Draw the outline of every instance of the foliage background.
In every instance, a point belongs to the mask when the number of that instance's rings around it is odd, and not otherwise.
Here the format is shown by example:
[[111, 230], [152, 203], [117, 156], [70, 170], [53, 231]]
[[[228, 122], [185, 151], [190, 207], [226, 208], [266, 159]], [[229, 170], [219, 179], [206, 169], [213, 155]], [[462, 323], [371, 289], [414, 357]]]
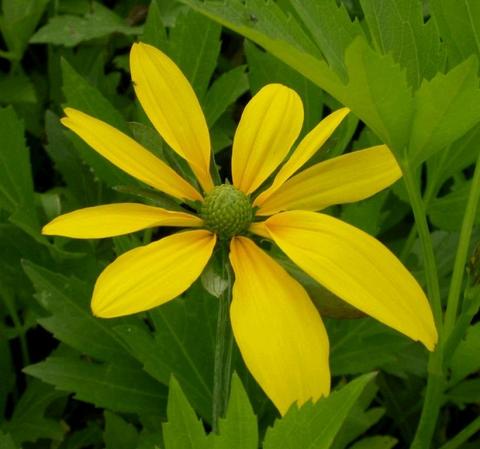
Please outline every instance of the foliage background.
[[[0, 425], [0, 448], [76, 448], [141, 449], [226, 448], [230, 449], [281, 448], [383, 449], [408, 447], [414, 438], [425, 392], [428, 356], [423, 348], [370, 319], [325, 319], [332, 345], [331, 364], [337, 391], [319, 403], [292, 410], [282, 420], [246, 371], [237, 353], [229, 411], [218, 436], [210, 434], [213, 356], [216, 318], [215, 269], [209, 268], [199, 282], [181, 298], [148, 313], [120, 319], [98, 320], [90, 314], [89, 301], [95, 277], [115, 256], [161, 235], [162, 230], [98, 241], [77, 241], [63, 238], [47, 239], [40, 234], [41, 225], [60, 213], [86, 206], [126, 200], [162, 204], [166, 201], [108, 163], [58, 123], [65, 105], [85, 111], [132, 135], [155, 154], [185, 169], [154, 131], [135, 99], [129, 77], [128, 50], [136, 39], [158, 46], [174, 59], [192, 83], [205, 112], [223, 175], [228, 177], [229, 148], [243, 105], [264, 83], [281, 82], [297, 90], [305, 103], [305, 133], [330, 111], [345, 103], [353, 112], [312, 162], [385, 141], [395, 153], [410, 183], [421, 192], [438, 268], [439, 294], [445, 306], [459, 241], [471, 255], [477, 238], [476, 227], [470, 244], [461, 233], [465, 210], [472, 210], [475, 162], [480, 150], [480, 91], [478, 87], [478, 58], [480, 51], [480, 4], [475, 0], [388, 0], [302, 1], [298, 0], [203, 2], [195, 0], [174, 1], [2, 0], [0, 16], [0, 298], [0, 407], [5, 413]], [[478, 268], [473, 257], [469, 270], [459, 316], [454, 315], [458, 338], [446, 353], [440, 401], [442, 408], [434, 427], [433, 448], [478, 448], [480, 388], [480, 326], [474, 322], [478, 306]], [[412, 193], [401, 181], [388, 190], [360, 203], [331, 208], [329, 212], [375, 235], [396, 252], [426, 288], [430, 276], [411, 210]], [[473, 225], [479, 222], [473, 208]]]

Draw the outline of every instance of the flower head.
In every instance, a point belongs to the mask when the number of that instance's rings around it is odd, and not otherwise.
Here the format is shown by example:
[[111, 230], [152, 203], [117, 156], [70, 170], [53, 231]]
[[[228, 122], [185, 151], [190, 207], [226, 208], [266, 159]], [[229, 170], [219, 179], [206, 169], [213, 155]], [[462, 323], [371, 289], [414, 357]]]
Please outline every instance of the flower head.
[[194, 229], [176, 233], [121, 255], [102, 272], [95, 285], [91, 307], [95, 315], [108, 318], [131, 314], [156, 307], [180, 295], [200, 276], [219, 240], [229, 242], [231, 262], [235, 277], [230, 315], [234, 336], [247, 366], [259, 384], [283, 414], [293, 402], [300, 403], [328, 394], [330, 387], [328, 338], [320, 316], [302, 285], [289, 275], [282, 266], [254, 242], [259, 237], [269, 239], [306, 273], [348, 303], [432, 350], [438, 338], [427, 298], [414, 278], [391, 252], [377, 240], [357, 228], [318, 211], [330, 205], [352, 202], [366, 198], [389, 186], [402, 175], [388, 147], [382, 145], [350, 153], [319, 163], [299, 172], [328, 138], [349, 112], [347, 108], [337, 110], [324, 119], [300, 141], [291, 155], [287, 157], [299, 135], [303, 124], [303, 107], [300, 97], [292, 90], [280, 84], [271, 84], [262, 88], [246, 106], [234, 137], [232, 155], [232, 184], [214, 185], [210, 171], [211, 150], [209, 132], [199, 103], [191, 86], [174, 62], [156, 48], [139, 42], [131, 48], [130, 65], [136, 94], [152, 124], [172, 149], [188, 162], [198, 181], [198, 186], [193, 186], [166, 164], [129, 137], [104, 122], [68, 107], [62, 122], [108, 160], [144, 183], [178, 199], [199, 203], [197, 213], [173, 211], [147, 205], [123, 203], [81, 209], [58, 217], [44, 227], [44, 234], [83, 238], [111, 237], [159, 225]]

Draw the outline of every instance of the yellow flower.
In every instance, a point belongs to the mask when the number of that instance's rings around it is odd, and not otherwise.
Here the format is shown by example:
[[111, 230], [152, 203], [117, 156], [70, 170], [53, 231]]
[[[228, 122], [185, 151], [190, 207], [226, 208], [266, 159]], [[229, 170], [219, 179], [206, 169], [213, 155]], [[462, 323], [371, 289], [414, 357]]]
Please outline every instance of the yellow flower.
[[[95, 286], [92, 302], [93, 313], [100, 317], [116, 317], [151, 309], [179, 296], [199, 277], [211, 256], [217, 240], [230, 241], [230, 259], [235, 276], [230, 316], [235, 338], [248, 369], [282, 414], [295, 402], [299, 404], [328, 394], [330, 387], [328, 338], [320, 316], [303, 287], [253, 241], [254, 235], [270, 239], [294, 262], [314, 279], [355, 307], [433, 350], [437, 340], [437, 334], [427, 298], [414, 278], [391, 252], [371, 236], [335, 218], [316, 212], [330, 205], [353, 202], [370, 196], [392, 184], [401, 176], [400, 169], [387, 147], [381, 145], [318, 163], [296, 174], [333, 132], [349, 111], [345, 107], [330, 114], [302, 139], [286, 162], [287, 155], [299, 135], [303, 122], [303, 104], [294, 91], [280, 84], [270, 84], [261, 89], [246, 106], [234, 137], [232, 156], [232, 184], [214, 185], [210, 172], [211, 149], [208, 129], [200, 105], [190, 84], [172, 60], [152, 46], [140, 43], [131, 47], [130, 66], [136, 94], [152, 124], [171, 148], [188, 162], [199, 182], [201, 192], [135, 141], [109, 125], [74, 109], [67, 108], [62, 123], [115, 165], [146, 184], [174, 197], [199, 203], [198, 215], [139, 204], [114, 204], [82, 209], [58, 217], [44, 227], [44, 234], [83, 238], [110, 237], [157, 226], [200, 228], [177, 233], [121, 255], [100, 274]], [[281, 165], [268, 189], [257, 192]]]

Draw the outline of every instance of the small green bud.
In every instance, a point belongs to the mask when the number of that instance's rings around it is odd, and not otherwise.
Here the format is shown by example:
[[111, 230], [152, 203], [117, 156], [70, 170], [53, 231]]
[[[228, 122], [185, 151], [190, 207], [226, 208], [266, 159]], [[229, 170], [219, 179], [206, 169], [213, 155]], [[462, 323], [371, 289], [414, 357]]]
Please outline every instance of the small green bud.
[[220, 239], [228, 239], [246, 231], [253, 220], [254, 216], [253, 208], [250, 199], [243, 193], [230, 184], [223, 184], [216, 187], [210, 192], [206, 196], [201, 208], [200, 214], [204, 220], [206, 228], [218, 235]]

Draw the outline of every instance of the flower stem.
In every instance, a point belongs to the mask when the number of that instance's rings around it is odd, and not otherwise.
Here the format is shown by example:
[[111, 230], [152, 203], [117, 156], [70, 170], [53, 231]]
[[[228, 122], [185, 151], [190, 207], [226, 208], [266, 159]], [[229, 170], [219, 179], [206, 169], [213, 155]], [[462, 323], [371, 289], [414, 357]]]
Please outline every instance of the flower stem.
[[410, 201], [415, 220], [416, 226], [421, 243], [423, 252], [427, 290], [440, 339], [436, 349], [430, 356], [429, 363], [427, 387], [420, 420], [410, 449], [428, 449], [431, 444], [442, 401], [442, 397], [445, 384], [442, 357], [442, 334], [443, 322], [441, 298], [434, 250], [426, 216], [425, 204], [422, 199], [419, 186], [414, 172], [406, 160], [402, 163], [403, 177]]
[[453, 272], [449, 292], [445, 317], [445, 334], [447, 339], [451, 333], [455, 325], [459, 300], [460, 298], [465, 269], [473, 227], [475, 222], [477, 209], [480, 198], [480, 153], [476, 162], [475, 169], [464, 215], [455, 259]]
[[228, 257], [228, 244], [221, 242], [220, 255], [222, 267], [223, 277], [226, 281], [227, 285], [224, 291], [219, 298], [219, 303], [216, 334], [216, 343], [214, 361], [213, 407], [212, 412], [212, 423], [213, 431], [218, 433], [218, 427], [219, 419], [224, 415], [226, 410], [230, 387], [232, 365], [233, 337], [229, 317], [229, 311], [232, 294], [232, 273]]

